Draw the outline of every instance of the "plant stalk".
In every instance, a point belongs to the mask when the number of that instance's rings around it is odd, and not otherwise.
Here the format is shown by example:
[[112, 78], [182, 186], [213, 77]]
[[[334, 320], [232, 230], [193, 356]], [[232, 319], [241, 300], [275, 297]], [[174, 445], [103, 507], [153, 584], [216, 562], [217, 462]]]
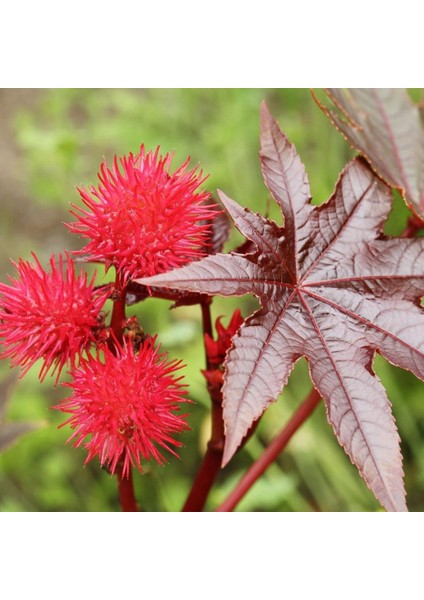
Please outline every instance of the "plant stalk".
[[108, 341], [110, 352], [116, 352], [116, 344], [122, 345], [123, 341], [123, 328], [126, 316], [125, 310], [126, 290], [121, 277], [119, 273], [117, 273], [115, 283], [115, 288], [112, 296], [113, 304], [112, 317], [111, 315], [110, 328], [113, 334]]
[[123, 512], [138, 512], [138, 510], [134, 492], [134, 489], [132, 475], [132, 471], [130, 467], [128, 478], [122, 478], [122, 469], [119, 469], [117, 472], [118, 490], [121, 507]]
[[[211, 436], [204, 456], [200, 467], [195, 478], [188, 496], [182, 510], [184, 512], [199, 512], [203, 510], [205, 504], [210, 491], [221, 466], [222, 460], [225, 437], [222, 410], [222, 385], [214, 385], [208, 384], [208, 389], [211, 399], [211, 416], [212, 420], [211, 429]], [[211, 299], [207, 298], [201, 305], [202, 320], [203, 328], [203, 340], [207, 333], [211, 338], [213, 333], [211, 313], [210, 309]], [[217, 366], [210, 362], [207, 351], [205, 346], [206, 369], [210, 370]]]
[[218, 512], [231, 512], [241, 500], [252, 486], [278, 456], [286, 446], [294, 434], [310, 415], [319, 404], [321, 397], [315, 387], [300, 406], [284, 428], [274, 439], [255, 463], [250, 468], [245, 474], [235, 488], [228, 497], [216, 510]]
[[[117, 272], [115, 282], [115, 287], [112, 298], [113, 302], [113, 309], [110, 324], [110, 328], [113, 334], [109, 337], [108, 346], [112, 353], [116, 353], [117, 345], [122, 346], [124, 338], [123, 334], [126, 315], [125, 310], [126, 290], [121, 275]], [[134, 492], [132, 473], [132, 467], [130, 467], [128, 477], [123, 479], [122, 474], [122, 467], [117, 469], [116, 474], [120, 504], [123, 512], [137, 512], [138, 510]], [[123, 460], [119, 461], [123, 463]]]

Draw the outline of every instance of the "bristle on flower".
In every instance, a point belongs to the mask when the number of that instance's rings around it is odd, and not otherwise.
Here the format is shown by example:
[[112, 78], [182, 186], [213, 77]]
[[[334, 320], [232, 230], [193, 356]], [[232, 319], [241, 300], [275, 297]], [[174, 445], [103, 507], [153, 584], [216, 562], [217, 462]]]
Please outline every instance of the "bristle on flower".
[[0, 283], [0, 337], [3, 347], [1, 358], [10, 358], [12, 366], [21, 366], [24, 374], [39, 359], [44, 360], [39, 375], [42, 381], [50, 369], [57, 374], [56, 382], [64, 366], [68, 363], [73, 364], [79, 356], [95, 342], [104, 320], [101, 310], [109, 294], [109, 288], [95, 290], [95, 276], [89, 281], [86, 273], [76, 274], [74, 263], [69, 255], [59, 256], [58, 261], [53, 254], [50, 260], [50, 270], [46, 271], [33, 253], [34, 263], [20, 259], [18, 263], [11, 261], [18, 271], [19, 277], [15, 279], [9, 276], [10, 285]]
[[74, 431], [68, 441], [73, 440], [75, 447], [83, 446], [89, 451], [85, 463], [98, 456], [101, 465], [108, 467], [111, 473], [116, 472], [118, 464], [122, 464], [122, 477], [128, 477], [131, 466], [135, 466], [141, 471], [141, 459], [155, 459], [160, 465], [166, 460], [159, 449], [164, 449], [176, 456], [175, 448], [182, 444], [171, 436], [188, 429], [184, 416], [175, 414], [181, 402], [188, 402], [185, 385], [181, 383], [182, 377], [174, 377], [174, 373], [183, 367], [180, 361], [168, 361], [165, 353], [161, 353], [154, 346], [155, 339], [147, 339], [136, 354], [131, 343], [125, 343], [123, 347], [113, 352], [106, 347], [102, 353], [97, 352], [96, 356], [91, 355], [70, 372], [74, 381], [62, 384], [73, 391], [73, 395], [54, 408], [72, 415], [62, 426], [69, 424]]
[[188, 171], [189, 158], [171, 174], [170, 170], [172, 155], [159, 156], [159, 150], [147, 152], [142, 145], [136, 157], [132, 153], [119, 159], [115, 158], [111, 170], [104, 161], [100, 168], [98, 186], [77, 189], [86, 207], [81, 208], [74, 205], [72, 213], [78, 221], [66, 225], [70, 230], [89, 241], [79, 254], [88, 254], [90, 260], [103, 262], [107, 268], [112, 265], [123, 275], [125, 280], [161, 273], [184, 265], [203, 256], [211, 219], [217, 214], [216, 206], [206, 203], [210, 196], [209, 192], [195, 192], [206, 178], [195, 168]]

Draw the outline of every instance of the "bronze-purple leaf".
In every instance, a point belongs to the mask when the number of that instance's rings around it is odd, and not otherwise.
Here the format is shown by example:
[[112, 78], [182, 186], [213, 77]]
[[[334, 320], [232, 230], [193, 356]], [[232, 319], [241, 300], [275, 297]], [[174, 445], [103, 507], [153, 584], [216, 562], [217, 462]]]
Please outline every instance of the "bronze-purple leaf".
[[209, 294], [232, 295], [253, 294], [260, 299], [261, 309], [249, 317], [236, 335], [227, 357], [224, 389], [224, 415], [226, 430], [225, 463], [230, 460], [247, 431], [282, 390], [296, 361], [303, 356], [307, 358], [312, 382], [324, 399], [328, 418], [339, 441], [376, 497], [388, 511], [406, 511], [399, 437], [385, 390], [371, 367], [376, 349], [391, 362], [424, 379], [424, 312], [419, 303], [424, 291], [424, 239], [397, 239], [384, 237], [382, 227], [391, 208], [391, 191], [359, 157], [344, 168], [330, 201], [318, 207], [311, 206], [308, 178], [294, 147], [283, 134], [264, 104], [261, 122], [261, 161], [264, 180], [284, 215], [284, 227], [242, 207], [221, 192], [220, 197], [240, 232], [255, 244], [256, 252], [211, 256], [172, 272], [142, 280], [144, 284], [176, 288]]
[[207, 221], [206, 221], [210, 226], [205, 243], [205, 252], [208, 254], [215, 254], [222, 252], [223, 248], [229, 237], [230, 233], [230, 223], [227, 214], [213, 199], [209, 199], [208, 204], [220, 209]]
[[353, 146], [365, 156], [374, 170], [390, 185], [400, 190], [405, 200], [418, 215], [424, 218], [424, 126], [419, 106], [413, 103], [406, 90], [402, 89], [327, 89], [326, 93], [333, 102], [337, 110], [332, 110], [319, 103], [325, 113]]

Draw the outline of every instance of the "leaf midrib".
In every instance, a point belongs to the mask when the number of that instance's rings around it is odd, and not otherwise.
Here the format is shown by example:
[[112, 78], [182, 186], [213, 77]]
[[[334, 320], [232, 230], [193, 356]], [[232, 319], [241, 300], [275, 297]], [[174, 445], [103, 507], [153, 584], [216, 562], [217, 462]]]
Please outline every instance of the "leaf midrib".
[[[373, 185], [374, 181], [372, 180], [357, 201], [351, 211], [346, 215], [346, 219], [341, 226], [337, 231], [334, 236], [331, 240], [323, 250], [316, 258], [303, 275], [300, 283], [304, 283], [306, 279], [317, 266], [325, 255], [328, 253], [335, 243], [339, 240], [342, 233], [346, 228], [357, 211]], [[337, 189], [336, 192], [337, 195]]]
[[373, 322], [344, 307], [339, 304], [324, 297], [314, 293], [308, 290], [309, 291], [305, 291], [309, 296], [334, 308], [343, 314], [355, 319], [360, 323], [376, 330], [385, 335], [386, 335], [405, 347], [409, 350], [412, 351], [424, 359], [424, 352], [417, 349], [412, 346], [407, 342], [398, 337], [389, 331], [377, 325]]
[[[395, 499], [393, 497], [384, 477], [382, 476], [377, 462], [371, 449], [367, 438], [362, 429], [360, 420], [356, 414], [351, 397], [344, 383], [344, 379], [338, 370], [337, 365], [321, 331], [311, 309], [303, 297], [301, 293], [299, 293], [299, 297], [304, 306], [307, 313], [320, 341], [323, 348], [332, 364], [334, 373], [336, 374], [352, 412], [355, 416], [358, 428], [361, 432], [364, 441], [368, 449], [369, 456], [372, 461], [380, 479], [383, 484], [388, 497], [392, 503], [392, 506], [396, 509], [397, 504]], [[366, 481], [362, 467], [357, 463], [358, 468]], [[349, 456], [352, 452], [348, 452]], [[327, 396], [323, 395], [324, 399]]]

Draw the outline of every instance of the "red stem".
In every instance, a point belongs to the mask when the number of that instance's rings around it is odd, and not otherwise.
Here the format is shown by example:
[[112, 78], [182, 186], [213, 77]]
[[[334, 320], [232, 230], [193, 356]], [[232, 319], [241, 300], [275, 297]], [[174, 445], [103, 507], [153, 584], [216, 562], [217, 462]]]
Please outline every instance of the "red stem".
[[213, 485], [222, 463], [223, 448], [214, 447], [211, 440], [208, 444], [208, 446], [200, 467], [198, 471], [187, 499], [183, 507], [183, 512], [201, 512], [203, 509], [210, 491]]
[[[203, 336], [208, 335], [213, 338], [213, 330], [211, 314], [210, 306], [211, 304], [211, 299], [209, 298], [201, 303], [202, 320], [203, 332]], [[205, 348], [206, 364], [207, 369], [212, 368], [209, 362], [208, 355]]]
[[[118, 272], [116, 275], [115, 286], [113, 297], [113, 308], [110, 325], [113, 335], [109, 338], [108, 343], [111, 352], [116, 352], [116, 345], [123, 345], [123, 337], [124, 325], [126, 317], [125, 310], [126, 290], [122, 278]], [[123, 477], [122, 466], [116, 470], [119, 496], [121, 507], [123, 512], [138, 512], [134, 491], [131, 466], [129, 470], [128, 477]]]
[[217, 508], [217, 512], [229, 512], [233, 510], [252, 486], [278, 456], [286, 446], [293, 435], [311, 414], [320, 402], [321, 398], [320, 394], [314, 388], [300, 406], [284, 428], [274, 439], [255, 463], [250, 468], [245, 474], [235, 488], [224, 502]]
[[[222, 396], [221, 385], [212, 385], [208, 384], [208, 389], [212, 403], [211, 414], [212, 418], [211, 437], [208, 443], [206, 452], [189, 494], [183, 508], [183, 512], [199, 512], [203, 510], [205, 504], [210, 491], [221, 466], [225, 438], [222, 411]], [[210, 306], [211, 301], [208, 297], [206, 301], [201, 303], [202, 318], [204, 339], [207, 333], [211, 338], [213, 334]], [[217, 366], [212, 364], [209, 359], [208, 354], [205, 347], [206, 365], [207, 371]]]
[[113, 335], [109, 339], [109, 347], [112, 352], [114, 352], [116, 343], [123, 344], [123, 328], [126, 316], [125, 311], [126, 307], [125, 303], [126, 295], [126, 289], [119, 274], [117, 272], [115, 283], [115, 287], [112, 298], [113, 300], [113, 308], [110, 325]]
[[117, 470], [117, 476], [119, 497], [121, 506], [123, 512], [138, 512], [138, 510], [134, 492], [132, 473], [131, 468], [129, 471], [128, 477], [122, 477], [122, 470]]

